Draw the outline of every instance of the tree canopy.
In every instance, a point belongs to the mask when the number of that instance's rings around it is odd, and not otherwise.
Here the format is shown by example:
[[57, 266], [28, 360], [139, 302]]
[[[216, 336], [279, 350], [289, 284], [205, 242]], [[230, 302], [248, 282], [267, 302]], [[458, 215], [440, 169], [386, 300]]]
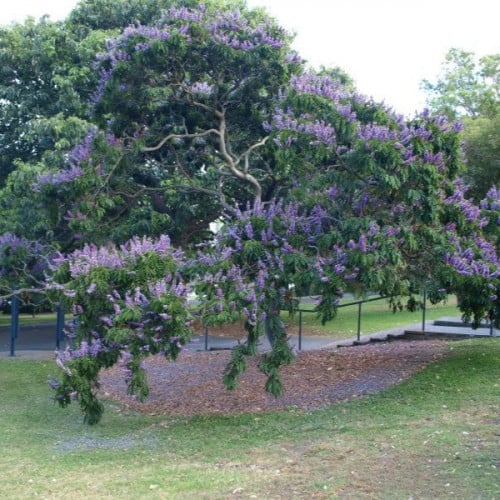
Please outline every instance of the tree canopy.
[[[154, 2], [143, 12], [141, 2], [102, 4], [87, 0], [71, 15], [67, 24], [53, 29], [74, 29], [84, 41], [106, 39], [89, 70], [75, 67], [89, 77], [79, 98], [88, 97], [88, 114], [68, 114], [64, 121], [80, 126], [80, 141], [70, 142], [54, 156], [54, 145], [22, 158], [8, 177], [0, 199], [12, 225], [24, 214], [30, 221], [29, 235], [63, 251], [52, 259], [48, 293], [71, 309], [77, 318], [73, 347], [58, 357], [63, 379], [52, 383], [63, 407], [76, 396], [90, 424], [98, 421], [103, 410], [95, 395], [99, 370], [121, 361], [126, 365], [129, 390], [142, 398], [148, 394], [141, 362], [146, 355], [160, 352], [173, 359], [190, 334], [187, 292], [192, 286], [201, 299], [197, 313], [207, 325], [243, 317], [249, 336], [235, 351], [225, 373], [225, 384], [232, 388], [263, 333], [269, 338], [273, 349], [262, 357], [260, 367], [268, 376], [266, 389], [277, 396], [282, 391], [278, 367], [294, 359], [278, 311], [290, 305], [293, 291], [318, 295], [317, 311], [325, 322], [333, 318], [344, 291], [357, 293], [378, 292], [394, 299], [409, 297], [409, 307], [415, 307], [424, 288], [433, 301], [443, 300], [447, 293], [459, 293], [464, 314], [477, 323], [497, 306], [499, 269], [497, 254], [500, 192], [492, 188], [479, 206], [470, 199], [464, 182], [459, 123], [426, 111], [409, 120], [357, 93], [350, 79], [339, 69], [306, 70], [300, 57], [290, 49], [290, 35], [262, 10], [249, 10], [240, 2], [214, 2], [192, 7], [171, 4], [159, 13]], [[127, 21], [132, 16], [143, 16], [119, 31], [105, 23]], [[209, 223], [216, 221], [222, 226], [217, 235], [209, 235]], [[28, 185], [32, 192], [20, 200], [21, 186]], [[110, 8], [114, 16], [99, 17]], [[87, 14], [94, 24], [84, 26]], [[75, 69], [68, 62], [67, 75]]]

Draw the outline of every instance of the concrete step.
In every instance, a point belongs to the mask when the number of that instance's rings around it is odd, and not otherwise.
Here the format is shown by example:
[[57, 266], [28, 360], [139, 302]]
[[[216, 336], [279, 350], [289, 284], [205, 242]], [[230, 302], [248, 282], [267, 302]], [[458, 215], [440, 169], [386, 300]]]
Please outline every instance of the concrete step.
[[[477, 331], [471, 330], [457, 331], [456, 329], [447, 331], [443, 328], [441, 329], [436, 329], [421, 331], [423, 330], [404, 330], [404, 338], [420, 339], [437, 338], [455, 339], [478, 338], [487, 338], [492, 337], [488, 331]], [[493, 335], [494, 337], [498, 335]]]

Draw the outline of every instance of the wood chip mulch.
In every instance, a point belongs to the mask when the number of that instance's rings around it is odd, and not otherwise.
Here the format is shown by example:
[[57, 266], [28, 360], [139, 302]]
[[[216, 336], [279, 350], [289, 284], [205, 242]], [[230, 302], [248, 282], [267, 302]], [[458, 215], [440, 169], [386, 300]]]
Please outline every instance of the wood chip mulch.
[[232, 414], [269, 411], [295, 407], [307, 410], [324, 407], [337, 402], [346, 401], [379, 392], [404, 380], [445, 355], [448, 351], [445, 341], [435, 340], [420, 341], [398, 341], [370, 344], [333, 350], [321, 350], [300, 352], [292, 364], [281, 369], [285, 392], [278, 399], [264, 392], [266, 377], [257, 369], [258, 357], [248, 359], [247, 371], [241, 376], [237, 389], [231, 392], [222, 385], [222, 374], [230, 356], [228, 351], [205, 352], [201, 351], [184, 351], [176, 362], [170, 362], [159, 356], [148, 358], [145, 363], [151, 393], [144, 404], [127, 395], [122, 368], [114, 367], [101, 375], [101, 392], [105, 397], [121, 403], [125, 408], [149, 413], [176, 416], [187, 416], [203, 414]]

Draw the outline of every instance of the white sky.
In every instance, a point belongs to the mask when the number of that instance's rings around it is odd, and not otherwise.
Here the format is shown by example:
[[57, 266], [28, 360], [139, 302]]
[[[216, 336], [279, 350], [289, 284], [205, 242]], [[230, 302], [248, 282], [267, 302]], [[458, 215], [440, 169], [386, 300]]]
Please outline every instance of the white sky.
[[[295, 49], [312, 65], [340, 66], [354, 78], [360, 92], [391, 105], [397, 111], [410, 115], [424, 107], [424, 95], [418, 88], [424, 78], [434, 80], [447, 51], [454, 46], [481, 55], [500, 53], [500, 3], [490, 0], [248, 0], [249, 7], [264, 6], [287, 29], [296, 33]], [[74, 0], [2, 0], [0, 11], [0, 24], [7, 24], [13, 21], [22, 22], [28, 15], [37, 18], [48, 13], [52, 19], [63, 19], [78, 2]]]

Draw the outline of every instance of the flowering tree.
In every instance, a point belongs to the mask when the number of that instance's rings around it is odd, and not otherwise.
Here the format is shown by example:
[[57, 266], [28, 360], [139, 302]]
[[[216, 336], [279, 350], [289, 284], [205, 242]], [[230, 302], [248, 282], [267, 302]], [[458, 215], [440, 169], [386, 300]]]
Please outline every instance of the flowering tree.
[[[147, 353], [162, 352], [173, 358], [189, 334], [181, 275], [197, 283], [205, 324], [228, 321], [243, 314], [248, 334], [247, 341], [236, 349], [225, 373], [225, 384], [232, 388], [244, 367], [246, 355], [255, 354], [259, 337], [265, 332], [273, 349], [264, 355], [260, 367], [268, 376], [266, 389], [280, 395], [279, 367], [294, 358], [278, 311], [290, 301], [291, 290], [308, 290], [321, 296], [316, 306], [324, 321], [334, 318], [337, 302], [346, 289], [359, 293], [374, 291], [390, 296], [415, 296], [425, 288], [436, 302], [448, 293], [459, 292], [464, 313], [478, 321], [492, 309], [498, 284], [498, 191], [492, 192], [479, 208], [468, 199], [459, 179], [462, 168], [459, 138], [460, 125], [425, 112], [409, 121], [381, 105], [364, 98], [334, 74], [304, 72], [296, 55], [289, 51], [287, 34], [260, 12], [218, 10], [211, 4], [191, 9], [173, 7], [156, 24], [131, 26], [110, 42], [96, 64], [102, 78], [93, 99], [96, 127], [68, 156], [64, 169], [40, 174], [33, 187], [79, 237], [79, 244], [96, 240], [122, 241], [136, 231], [140, 215], [158, 214], [155, 230], [183, 227], [186, 235], [220, 217], [224, 227], [195, 258], [184, 264], [177, 253], [159, 243], [129, 243], [121, 248], [86, 246], [61, 261], [56, 281], [79, 317], [75, 347], [59, 358], [64, 381], [55, 383], [59, 401], [65, 406], [76, 393], [89, 422], [97, 421], [103, 409], [95, 396], [99, 370], [123, 358], [130, 371], [130, 391], [146, 396], [140, 361]], [[185, 226], [167, 221], [183, 212], [186, 204], [190, 206]]]

